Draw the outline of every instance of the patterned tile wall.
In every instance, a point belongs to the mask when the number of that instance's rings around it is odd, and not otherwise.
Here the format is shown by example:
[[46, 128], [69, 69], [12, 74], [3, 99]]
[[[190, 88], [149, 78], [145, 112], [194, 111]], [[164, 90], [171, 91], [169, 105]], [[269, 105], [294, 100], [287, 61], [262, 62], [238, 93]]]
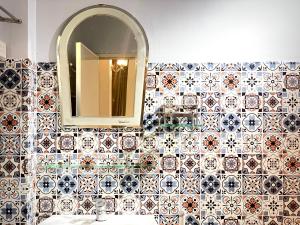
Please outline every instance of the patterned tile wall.
[[35, 76], [35, 69], [29, 60], [17, 60], [9, 59], [5, 61], [0, 61], [0, 224], [22, 224], [31, 223], [32, 220], [31, 213], [35, 196], [33, 190], [33, 185], [31, 177], [34, 177], [34, 171], [30, 170], [31, 162], [31, 156], [33, 144], [34, 123], [34, 103], [33, 80]]
[[[13, 112], [3, 105], [18, 105], [17, 100], [6, 100], [1, 96], [1, 121], [14, 120], [23, 125], [22, 118], [34, 118], [26, 124], [33, 127], [34, 143], [33, 152], [24, 152], [23, 158], [30, 157], [32, 172], [29, 176], [29, 186], [35, 184], [35, 189], [27, 194], [36, 198], [31, 202], [34, 213], [34, 223], [38, 223], [53, 214], [95, 214], [94, 199], [99, 196], [106, 199], [108, 211], [119, 214], [155, 214], [160, 224], [178, 224], [178, 214], [185, 213], [187, 225], [253, 225], [300, 224], [300, 82], [300, 63], [271, 63], [201, 64], [160, 64], [150, 63], [146, 82], [145, 111], [142, 129], [65, 129], [61, 126], [60, 119], [56, 67], [55, 63], [39, 63], [31, 79], [35, 83], [29, 91], [33, 93], [32, 104], [25, 104], [31, 109], [19, 112], [16, 106]], [[0, 210], [0, 216], [4, 224], [13, 221], [22, 221], [20, 205], [24, 201], [15, 199], [11, 193], [9, 197], [0, 195], [1, 207], [13, 206], [17, 211]], [[21, 171], [13, 166], [3, 165], [19, 165], [6, 153], [1, 153], [3, 158], [0, 170], [8, 187], [16, 186], [15, 192], [19, 194], [22, 180], [16, 185], [10, 179], [11, 173]], [[163, 105], [176, 112], [193, 112], [197, 115], [197, 121], [200, 126], [191, 127], [189, 119], [185, 117], [177, 118], [163, 117], [161, 111]], [[138, 169], [130, 169], [96, 168], [96, 164], [112, 165], [127, 160], [149, 166]], [[10, 67], [6, 66], [1, 72], [1, 94], [14, 90], [18, 93], [18, 88], [11, 84], [10, 80], [15, 80], [14, 75], [8, 75], [10, 79], [2, 77]], [[1, 138], [12, 129], [14, 134], [29, 136], [31, 133], [9, 122], [10, 125], [1, 126]], [[178, 125], [172, 128], [164, 126], [166, 120]], [[60, 169], [51, 167], [53, 163], [62, 165]], [[23, 98], [24, 94], [17, 94], [15, 99]], [[20, 149], [16, 147], [4, 147], [0, 149]], [[8, 119], [7, 113], [12, 114], [12, 119]], [[20, 152], [19, 162], [24, 161]]]

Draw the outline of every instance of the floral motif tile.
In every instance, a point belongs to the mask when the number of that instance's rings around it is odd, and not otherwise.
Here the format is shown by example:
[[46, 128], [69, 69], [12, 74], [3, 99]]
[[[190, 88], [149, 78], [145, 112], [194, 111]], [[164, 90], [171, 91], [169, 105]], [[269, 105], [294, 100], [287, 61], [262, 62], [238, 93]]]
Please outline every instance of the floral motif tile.
[[262, 193], [262, 176], [260, 175], [244, 175], [242, 178], [242, 186], [243, 194], [246, 195], [261, 195]]
[[220, 172], [221, 172], [221, 159], [219, 154], [210, 153], [206, 153], [200, 156], [200, 169], [202, 174], [214, 174]]
[[100, 175], [99, 178], [99, 193], [108, 194], [117, 194], [118, 192], [118, 187], [119, 185], [118, 180], [118, 176], [116, 175]]
[[36, 177], [37, 181], [36, 185], [37, 187], [37, 192], [41, 194], [56, 194], [57, 185], [56, 182], [56, 176], [54, 175], [40, 175]]
[[0, 134], [0, 155], [18, 155], [20, 154], [21, 146], [21, 138], [19, 134]]
[[58, 176], [57, 179], [57, 184], [58, 194], [69, 194], [76, 193], [77, 185], [77, 176], [69, 174], [63, 174], [65, 175]]
[[83, 175], [78, 175], [78, 194], [97, 194], [98, 192], [98, 177], [97, 175], [89, 174], [81, 174]]
[[95, 200], [97, 196], [93, 195], [76, 195], [76, 201], [78, 202], [78, 206], [76, 208], [76, 214], [79, 215], [89, 215], [94, 214], [96, 213], [95, 204]]
[[282, 93], [282, 111], [285, 112], [290, 112], [299, 113], [300, 111], [300, 102], [299, 100], [300, 96], [300, 92], [298, 91], [286, 91]]
[[58, 86], [56, 72], [48, 71], [44, 71], [40, 70], [42, 71], [38, 71], [37, 76], [37, 90], [40, 91], [56, 91]]
[[185, 173], [192, 173], [199, 174], [200, 172], [200, 154], [181, 154], [180, 157], [180, 173], [184, 174]]
[[77, 199], [73, 196], [69, 195], [62, 195], [57, 197], [56, 205], [57, 209], [57, 214], [64, 215], [74, 215], [76, 212], [76, 208], [77, 210], [78, 203]]
[[41, 195], [43, 196], [39, 196], [39, 198], [37, 200], [37, 209], [40, 214], [45, 213], [50, 214], [50, 215], [55, 212], [56, 198], [55, 196], [49, 195]]
[[56, 153], [57, 151], [57, 144], [56, 146], [57, 134], [55, 133], [48, 133], [50, 134], [42, 133], [37, 133], [35, 141], [35, 151], [38, 153]]
[[177, 175], [167, 175], [163, 176], [163, 174], [160, 178], [160, 193], [169, 194], [178, 194], [179, 192], [179, 176]]
[[11, 199], [17, 200], [20, 198], [19, 187], [20, 183], [20, 179], [18, 178], [1, 178], [0, 181], [0, 198], [3, 200]]
[[0, 177], [18, 177], [20, 176], [21, 164], [21, 159], [19, 155], [17, 156], [9, 156], [1, 155], [0, 158]]
[[143, 215], [148, 215], [159, 214], [159, 195], [140, 195], [140, 214]]
[[51, 164], [53, 164], [56, 162], [57, 158], [55, 154], [45, 154], [41, 153], [43, 154], [37, 154], [36, 156], [37, 162], [35, 166], [36, 166], [36, 172], [39, 174], [55, 174], [57, 173], [57, 169], [52, 167], [51, 168]]
[[40, 112], [56, 112], [57, 110], [57, 94], [56, 92], [52, 92], [48, 91], [50, 92], [38, 92], [37, 97], [37, 103], [38, 109], [36, 109]]
[[0, 129], [1, 133], [20, 133], [21, 129], [21, 122], [20, 113], [16, 112], [12, 113], [0, 113], [0, 122], [1, 124]]
[[117, 144], [118, 134], [116, 133], [100, 133], [98, 137], [99, 137], [99, 143], [98, 145], [100, 154], [101, 153], [114, 153], [118, 152], [118, 142]]
[[284, 196], [283, 199], [283, 215], [286, 216], [300, 216], [300, 206], [299, 202], [300, 198], [299, 196]]
[[18, 221], [18, 218], [20, 214], [19, 202], [15, 201], [0, 201], [0, 220], [2, 224], [2, 222], [5, 224], [13, 223], [16, 221]]
[[225, 195], [238, 195], [242, 193], [242, 176], [240, 175], [223, 175], [222, 178], [222, 193]]
[[0, 87], [7, 89], [20, 89], [21, 87], [21, 75], [20, 73], [21, 71], [17, 69], [17, 70], [10, 68], [9, 68], [2, 72], [2, 73], [0, 76]]
[[119, 199], [119, 213], [122, 214], [138, 214], [138, 213], [140, 209], [140, 200], [138, 196], [136, 195], [121, 195]]
[[[79, 145], [78, 147], [77, 145], [79, 141], [77, 135], [77, 133], [69, 132], [66, 132], [62, 133], [57, 133], [51, 135], [55, 137], [55, 134], [58, 136], [55, 139], [53, 144], [56, 145], [57, 152], [64, 153], [75, 153], [77, 152], [77, 148], [83, 149], [83, 147]], [[56, 139], [56, 143], [55, 141]]]
[[222, 196], [222, 214], [227, 218], [240, 218], [242, 214], [242, 197], [239, 195], [226, 195]]
[[159, 204], [160, 214], [165, 215], [175, 215], [179, 213], [179, 208], [180, 200], [178, 195], [161, 195], [159, 200]]
[[40, 132], [49, 133], [58, 131], [57, 130], [57, 114], [55, 113], [38, 113], [37, 116], [37, 131]]
[[8, 90], [4, 90], [1, 94], [0, 92], [0, 110], [4, 112], [4, 111], [8, 112], [9, 111], [20, 111], [22, 110], [21, 106], [22, 106], [21, 92], [19, 91], [7, 89]]
[[220, 218], [221, 214], [222, 216], [221, 207], [221, 195], [215, 194], [217, 195], [201, 195], [200, 206], [200, 212], [201, 218], [205, 218], [207, 219], [210, 217]]

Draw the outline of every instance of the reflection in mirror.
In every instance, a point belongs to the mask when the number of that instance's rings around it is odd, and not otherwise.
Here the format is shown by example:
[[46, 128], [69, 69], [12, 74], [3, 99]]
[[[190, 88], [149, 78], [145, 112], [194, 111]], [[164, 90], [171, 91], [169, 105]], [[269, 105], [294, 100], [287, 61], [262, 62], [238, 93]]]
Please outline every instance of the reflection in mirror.
[[114, 17], [106, 15], [97, 15], [89, 18], [80, 23], [72, 33], [68, 45], [68, 53], [70, 77], [72, 116], [101, 117], [124, 116], [128, 117], [133, 116], [134, 112], [135, 91], [136, 79], [136, 68], [137, 46], [136, 41], [132, 32], [125, 23]]
[[63, 126], [74, 126], [90, 128], [93, 127], [109, 128], [114, 127], [141, 127], [142, 123], [145, 91], [145, 81], [147, 61], [149, 47], [147, 37], [143, 28], [139, 22], [129, 13], [124, 10], [114, 6], [100, 4], [83, 9], [76, 13], [70, 17], [57, 40], [57, 54], [58, 66], [57, 64], [61, 106], [60, 110], [61, 114], [61, 121]]

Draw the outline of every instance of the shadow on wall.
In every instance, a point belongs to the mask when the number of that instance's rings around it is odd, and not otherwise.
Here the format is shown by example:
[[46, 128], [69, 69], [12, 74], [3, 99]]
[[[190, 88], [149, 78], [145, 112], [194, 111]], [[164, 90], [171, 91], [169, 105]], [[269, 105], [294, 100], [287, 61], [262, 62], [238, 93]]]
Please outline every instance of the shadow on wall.
[[49, 46], [49, 59], [52, 59], [50, 60], [56, 62], [57, 60], [57, 39], [58, 37], [62, 32], [67, 22], [67, 19], [66, 22], [60, 25], [55, 32], [51, 40], [51, 42]]

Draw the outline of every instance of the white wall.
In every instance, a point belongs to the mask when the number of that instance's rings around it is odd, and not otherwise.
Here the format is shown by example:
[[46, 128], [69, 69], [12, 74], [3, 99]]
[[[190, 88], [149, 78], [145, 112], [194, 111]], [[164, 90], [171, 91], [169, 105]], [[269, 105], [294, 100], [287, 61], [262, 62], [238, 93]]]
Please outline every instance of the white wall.
[[36, 19], [37, 21], [36, 14], [36, 1], [38, 0], [27, 0], [28, 2], [28, 58], [29, 58], [34, 61], [36, 61], [36, 51], [37, 53], [36, 44]]
[[[150, 50], [150, 62], [167, 62], [236, 61], [288, 60], [300, 61], [300, 15], [299, 11], [300, 5], [300, 0], [183, 0], [53, 0], [38, 0], [36, 8], [37, 18], [36, 52], [38, 61], [55, 61], [55, 42], [62, 23], [75, 12], [87, 6], [102, 3], [116, 5], [128, 11], [136, 17], [144, 27], [149, 38]], [[27, 48], [26, 43], [26, 31], [19, 27], [14, 33], [11, 47], [12, 54], [22, 56]], [[27, 0], [0, 0], [0, 4], [16, 4], [11, 9], [17, 16], [22, 17], [21, 13], [15, 12], [24, 7], [19, 3]], [[0, 40], [3, 28], [0, 25]]]
[[[0, 5], [7, 9], [11, 13], [18, 18], [23, 20], [23, 24], [18, 24], [6, 23], [0, 22], [0, 40], [6, 42], [7, 46], [7, 57], [14, 58], [24, 58], [28, 57], [28, 4], [27, 0], [0, 0]], [[1, 12], [1, 16], [6, 16], [2, 11]]]
[[150, 49], [150, 62], [168, 62], [231, 61], [242, 61], [253, 60], [257, 61], [268, 60], [295, 60], [300, 61], [300, 15], [299, 11], [300, 5], [300, 0], [184, 0], [110, 0], [39, 0], [37, 6], [37, 14], [38, 18], [37, 27], [37, 59], [42, 60], [55, 60], [54, 45], [58, 29], [65, 19], [77, 11], [89, 5], [104, 3], [116, 5], [128, 11], [138, 19], [145, 29], [149, 39]]

